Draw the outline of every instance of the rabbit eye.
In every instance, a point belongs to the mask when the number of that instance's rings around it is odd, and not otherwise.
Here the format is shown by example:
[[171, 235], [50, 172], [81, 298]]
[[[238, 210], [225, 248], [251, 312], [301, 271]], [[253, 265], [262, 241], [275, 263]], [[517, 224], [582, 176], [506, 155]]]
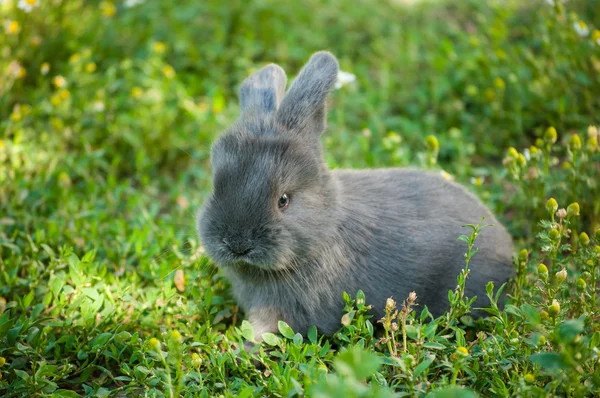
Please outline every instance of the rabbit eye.
[[285, 193], [284, 192], [278, 200], [278, 205], [279, 209], [283, 210], [287, 208], [289, 205], [290, 198], [288, 197], [290, 196]]

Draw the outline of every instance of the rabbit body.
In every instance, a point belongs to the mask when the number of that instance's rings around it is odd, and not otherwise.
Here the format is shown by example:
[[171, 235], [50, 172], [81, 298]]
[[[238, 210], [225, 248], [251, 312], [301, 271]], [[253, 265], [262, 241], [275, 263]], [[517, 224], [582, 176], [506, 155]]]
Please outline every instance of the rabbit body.
[[313, 324], [323, 333], [330, 334], [339, 329], [343, 306], [342, 292], [354, 295], [359, 289], [364, 291], [376, 320], [382, 318], [386, 298], [405, 299], [411, 291], [417, 292], [419, 306], [426, 306], [436, 316], [448, 309], [448, 290], [456, 288], [456, 277], [464, 266], [467, 247], [458, 237], [471, 232], [462, 225], [478, 223], [485, 216], [485, 224], [495, 224], [482, 232], [475, 243], [479, 250], [470, 263], [470, 272], [466, 285], [466, 296], [478, 296], [475, 307], [486, 306], [485, 285], [490, 280], [498, 286], [511, 277], [513, 248], [510, 236], [483, 204], [467, 190], [435, 173], [413, 169], [328, 170], [322, 159], [320, 136], [325, 127], [325, 99], [335, 80], [337, 61], [330, 53], [320, 52], [312, 57], [285, 96], [285, 75], [279, 66], [270, 65], [248, 78], [240, 90], [242, 113], [240, 120], [213, 145], [212, 157], [214, 192], [204, 205], [198, 219], [198, 231], [207, 251], [231, 282], [235, 298], [246, 313], [259, 339], [264, 332], [277, 332], [278, 320], [286, 321], [296, 332], [304, 333]]

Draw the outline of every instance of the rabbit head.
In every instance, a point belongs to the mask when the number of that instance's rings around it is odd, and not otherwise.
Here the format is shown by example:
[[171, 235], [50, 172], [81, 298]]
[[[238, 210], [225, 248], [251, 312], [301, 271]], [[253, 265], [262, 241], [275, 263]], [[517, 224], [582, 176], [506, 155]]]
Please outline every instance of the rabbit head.
[[239, 92], [241, 115], [234, 125], [215, 142], [212, 148], [213, 192], [205, 202], [198, 218], [198, 228], [201, 239], [208, 253], [220, 267], [235, 266], [251, 269], [277, 270], [293, 267], [299, 257], [309, 254], [330, 232], [332, 215], [336, 206], [336, 188], [321, 156], [320, 135], [325, 130], [326, 98], [337, 78], [338, 64], [334, 56], [327, 52], [318, 52], [311, 58], [285, 94], [286, 74], [279, 66], [271, 64], [253, 74], [244, 81]]

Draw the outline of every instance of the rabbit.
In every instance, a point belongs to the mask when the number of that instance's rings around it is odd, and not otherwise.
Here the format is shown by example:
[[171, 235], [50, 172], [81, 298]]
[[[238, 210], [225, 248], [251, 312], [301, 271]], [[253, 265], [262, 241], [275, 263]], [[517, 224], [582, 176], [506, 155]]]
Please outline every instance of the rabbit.
[[283, 321], [304, 335], [312, 324], [323, 334], [330, 335], [339, 329], [344, 304], [343, 292], [353, 295], [362, 289], [376, 319], [382, 318], [387, 297], [402, 299], [413, 291], [435, 317], [449, 309], [448, 290], [456, 287], [456, 278], [465, 264], [466, 244], [456, 239], [469, 231], [462, 226], [467, 223], [476, 224], [485, 216], [485, 222], [496, 225], [484, 230], [475, 243], [480, 250], [471, 261], [466, 287], [466, 296], [477, 296], [475, 307], [486, 306], [485, 284], [491, 280], [498, 286], [513, 276], [513, 248], [511, 237], [484, 205], [463, 187], [433, 172], [415, 169], [329, 170], [323, 159], [320, 138], [326, 127], [326, 101], [338, 74], [338, 62], [330, 52], [323, 51], [313, 54], [286, 93], [286, 75], [281, 67], [271, 64], [249, 76], [239, 88], [241, 114], [237, 121], [213, 143], [211, 154], [213, 191], [203, 204], [198, 216], [197, 229], [206, 252], [231, 283], [233, 295], [253, 326], [257, 342], [265, 332], [277, 333], [279, 321]]

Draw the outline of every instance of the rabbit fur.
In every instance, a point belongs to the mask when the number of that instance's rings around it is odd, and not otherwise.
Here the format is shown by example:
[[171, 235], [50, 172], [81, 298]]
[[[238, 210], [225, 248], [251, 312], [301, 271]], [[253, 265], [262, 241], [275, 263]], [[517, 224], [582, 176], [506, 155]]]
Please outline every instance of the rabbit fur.
[[[485, 285], [490, 280], [498, 286], [511, 278], [513, 248], [510, 236], [485, 206], [467, 190], [435, 173], [413, 169], [329, 170], [323, 160], [320, 137], [325, 128], [327, 96], [336, 80], [339, 65], [333, 54], [323, 51], [314, 54], [285, 93], [286, 74], [278, 65], [270, 64], [247, 78], [240, 88], [241, 117], [213, 144], [211, 157], [214, 191], [204, 204], [198, 216], [198, 232], [207, 252], [231, 283], [234, 296], [254, 327], [258, 341], [264, 332], [277, 332], [279, 320], [285, 321], [296, 331], [303, 333], [313, 324], [323, 333], [330, 334], [339, 329], [343, 306], [343, 291], [353, 295], [360, 289], [364, 291], [376, 319], [382, 318], [387, 297], [403, 300], [412, 290], [417, 293], [421, 309], [425, 304], [435, 317], [448, 309], [448, 290], [456, 288], [456, 277], [464, 266], [466, 244], [456, 238], [470, 232], [461, 226], [468, 223], [476, 224], [485, 216], [485, 222], [496, 226], [485, 229], [475, 243], [480, 250], [471, 260], [465, 295], [478, 297], [474, 307], [486, 306]], [[290, 200], [287, 207], [280, 208], [279, 202], [284, 192]]]

